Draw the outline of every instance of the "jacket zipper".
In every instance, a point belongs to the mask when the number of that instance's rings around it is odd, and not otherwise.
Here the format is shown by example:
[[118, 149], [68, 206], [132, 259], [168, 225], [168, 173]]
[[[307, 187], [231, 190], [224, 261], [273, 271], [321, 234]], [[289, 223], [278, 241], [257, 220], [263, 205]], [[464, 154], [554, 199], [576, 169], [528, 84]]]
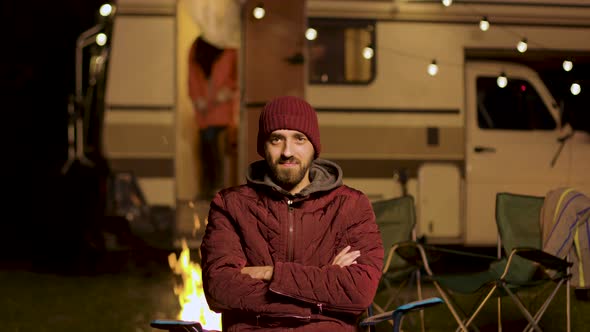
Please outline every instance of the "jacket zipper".
[[[290, 199], [287, 200], [288, 212], [288, 245], [287, 249], [288, 253], [288, 261], [292, 262], [294, 258], [294, 212], [293, 214], [294, 208], [292, 207], [293, 201]], [[271, 291], [278, 294], [290, 297], [309, 303], [316, 305], [320, 314], [322, 314], [324, 308], [335, 309], [336, 311], [341, 310], [350, 310], [353, 306], [338, 306], [326, 305], [322, 303], [311, 301], [307, 299], [291, 295], [284, 294], [269, 288], [270, 292]]]
[[292, 262], [294, 258], [294, 223], [293, 208], [292, 206], [293, 202], [290, 198], [288, 201], [287, 199], [288, 211], [288, 248], [287, 246], [288, 252], [288, 262]]

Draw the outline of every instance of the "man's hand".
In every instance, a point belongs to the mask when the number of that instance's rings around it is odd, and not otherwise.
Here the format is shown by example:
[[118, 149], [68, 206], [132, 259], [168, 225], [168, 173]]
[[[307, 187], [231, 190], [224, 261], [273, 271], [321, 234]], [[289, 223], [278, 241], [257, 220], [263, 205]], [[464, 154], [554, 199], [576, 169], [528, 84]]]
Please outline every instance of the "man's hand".
[[333, 265], [339, 265], [340, 267], [344, 267], [348, 266], [352, 264], [357, 264], [356, 259], [361, 256], [360, 255], [360, 251], [356, 250], [357, 251], [350, 251], [351, 247], [350, 246], [346, 246], [342, 251], [338, 253], [338, 255], [334, 258]]
[[248, 266], [250, 267], [246, 267], [242, 268], [241, 273], [250, 275], [251, 278], [269, 281], [271, 280], [274, 272], [274, 270], [273, 266]]

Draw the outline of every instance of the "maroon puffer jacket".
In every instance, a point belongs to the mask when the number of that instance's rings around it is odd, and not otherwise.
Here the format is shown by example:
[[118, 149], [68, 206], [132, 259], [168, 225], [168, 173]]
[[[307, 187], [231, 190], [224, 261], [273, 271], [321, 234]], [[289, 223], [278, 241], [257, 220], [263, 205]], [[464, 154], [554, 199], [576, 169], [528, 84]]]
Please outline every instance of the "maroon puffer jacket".
[[[342, 184], [342, 172], [337, 165], [326, 160], [316, 159], [310, 171], [312, 183], [294, 197], [274, 184], [266, 174], [265, 161], [256, 162], [251, 165], [248, 177], [248, 184], [223, 190], [212, 201], [205, 235], [201, 247], [204, 286], [207, 300], [211, 309], [222, 313], [223, 331], [282, 331], [289, 328], [299, 331], [356, 331], [357, 318], [371, 304], [380, 278], [384, 252], [372, 208], [365, 194]], [[355, 264], [343, 268], [331, 264], [335, 255], [348, 245], [362, 253]], [[244, 266], [274, 265], [274, 275], [270, 282], [255, 279], [239, 272]]]

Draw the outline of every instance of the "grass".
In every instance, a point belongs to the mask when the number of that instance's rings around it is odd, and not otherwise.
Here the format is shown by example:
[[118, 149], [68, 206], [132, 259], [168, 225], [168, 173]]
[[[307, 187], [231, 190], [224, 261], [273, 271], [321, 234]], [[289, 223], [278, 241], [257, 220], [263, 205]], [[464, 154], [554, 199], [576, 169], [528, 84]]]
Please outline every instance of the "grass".
[[[173, 289], [179, 281], [167, 265], [166, 255], [160, 255], [147, 261], [138, 262], [127, 257], [116, 260], [110, 259], [102, 262], [103, 267], [91, 274], [43, 272], [27, 267], [7, 268], [5, 263], [0, 265], [0, 309], [2, 320], [1, 331], [6, 332], [79, 332], [109, 331], [114, 332], [157, 332], [148, 325], [155, 319], [175, 319], [181, 309]], [[427, 331], [455, 331], [456, 324], [445, 304], [425, 309]], [[544, 331], [565, 331], [565, 292], [561, 290], [541, 322]], [[584, 331], [590, 324], [590, 302], [578, 301], [572, 295], [572, 331]], [[521, 331], [527, 323], [507, 297], [503, 302], [503, 331]], [[491, 301], [484, 308], [475, 323], [481, 331], [497, 331], [496, 318], [496, 301]], [[539, 288], [525, 294], [527, 305], [537, 309], [548, 290]], [[404, 331], [419, 331], [418, 312], [407, 314], [403, 325]], [[456, 296], [462, 308], [472, 308], [480, 295]], [[430, 285], [425, 285], [424, 297], [437, 296], [434, 288]], [[386, 323], [378, 326], [377, 331], [391, 331], [391, 326]], [[376, 299], [382, 301], [385, 295], [381, 294]]]
[[63, 274], [44, 272], [37, 272], [22, 268], [0, 269], [0, 283], [1, 287], [0, 306], [3, 332], [35, 332], [56, 331], [63, 332], [78, 331], [93, 332], [104, 331], [139, 332], [158, 331], [150, 327], [150, 321], [154, 319], [175, 319], [179, 312], [180, 306], [173, 290], [176, 278], [167, 268], [165, 260], [160, 266], [149, 270], [134, 268], [88, 275]]

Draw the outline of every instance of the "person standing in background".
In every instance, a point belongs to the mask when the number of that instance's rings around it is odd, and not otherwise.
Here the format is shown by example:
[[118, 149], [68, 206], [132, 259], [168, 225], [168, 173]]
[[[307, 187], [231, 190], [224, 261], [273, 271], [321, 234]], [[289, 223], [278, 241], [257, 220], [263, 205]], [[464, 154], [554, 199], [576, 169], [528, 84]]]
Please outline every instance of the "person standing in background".
[[199, 131], [199, 153], [201, 165], [200, 181], [201, 185], [199, 199], [211, 200], [215, 194], [224, 184], [225, 154], [228, 144], [228, 135], [234, 131], [236, 126], [235, 119], [239, 103], [238, 90], [237, 57], [237, 50], [232, 48], [223, 49], [215, 46], [200, 36], [195, 39], [190, 49], [189, 59], [188, 91], [191, 99]]

